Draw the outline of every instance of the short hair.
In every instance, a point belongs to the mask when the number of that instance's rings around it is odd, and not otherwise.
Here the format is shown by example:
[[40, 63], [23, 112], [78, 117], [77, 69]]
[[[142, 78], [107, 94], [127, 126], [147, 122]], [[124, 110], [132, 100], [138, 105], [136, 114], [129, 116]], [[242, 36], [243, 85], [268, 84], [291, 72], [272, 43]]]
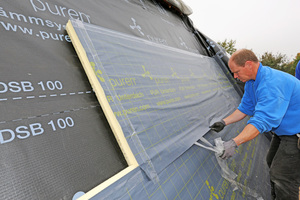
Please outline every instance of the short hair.
[[237, 65], [240, 66], [244, 66], [247, 60], [248, 61], [252, 61], [256, 63], [259, 62], [257, 57], [256, 56], [251, 50], [245, 49], [241, 49], [233, 53], [230, 59], [232, 61]]

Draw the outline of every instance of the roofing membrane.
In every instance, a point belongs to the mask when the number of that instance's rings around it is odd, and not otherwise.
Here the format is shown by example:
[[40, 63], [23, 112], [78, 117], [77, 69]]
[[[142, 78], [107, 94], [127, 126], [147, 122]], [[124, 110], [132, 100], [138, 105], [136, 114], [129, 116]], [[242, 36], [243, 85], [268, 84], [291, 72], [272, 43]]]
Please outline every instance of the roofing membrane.
[[[123, 135], [138, 163], [138, 167], [147, 176], [140, 180], [151, 182], [154, 186], [161, 182], [161, 174], [183, 154], [191, 148], [195, 142], [209, 131], [209, 125], [225, 116], [229, 112], [233, 112], [239, 104], [240, 97], [235, 89], [217, 62], [217, 57], [208, 57], [151, 42], [101, 27], [73, 20], [68, 23], [67, 29], [72, 41], [106, 116], [116, 119], [109, 125], [122, 127], [119, 133], [114, 132], [122, 148], [122, 139], [118, 139], [118, 137]], [[227, 138], [241, 131], [245, 124], [245, 120], [241, 123], [234, 124], [230, 128], [231, 134], [225, 134]], [[246, 152], [244, 164], [249, 161], [247, 168], [250, 172], [253, 163]], [[165, 192], [167, 197], [175, 195], [175, 191]], [[122, 178], [114, 181], [127, 182], [127, 178]], [[219, 167], [216, 157], [214, 168]], [[212, 137], [216, 137], [216, 133], [208, 132]], [[254, 158], [255, 145], [251, 156]], [[213, 174], [217, 177], [221, 178], [220, 174]], [[215, 172], [206, 169], [210, 174]], [[181, 184], [176, 181], [173, 185]], [[246, 194], [246, 190], [239, 192]], [[198, 154], [204, 153], [201, 149]], [[127, 152], [123, 151], [126, 157]]]
[[[220, 134], [209, 132], [208, 125], [233, 111], [240, 101], [240, 95], [236, 82], [230, 74], [226, 66], [226, 57], [215, 42], [194, 28], [189, 18], [184, 14], [165, 5], [166, 1], [152, 0], [79, 0], [67, 1], [32, 0], [28, 1], [2, 1], [0, 8], [1, 61], [0, 86], [0, 166], [1, 180], [0, 194], [3, 199], [70, 199], [85, 194], [82, 198], [105, 199], [254, 199], [243, 188], [233, 192], [229, 182], [222, 177], [222, 171], [213, 152], [192, 144], [202, 136], [215, 146], [214, 139], [220, 137], [224, 140], [228, 140], [240, 131], [246, 123], [246, 119], [240, 123], [228, 126]], [[253, 141], [239, 147], [234, 158], [228, 161], [228, 168], [238, 175], [236, 181], [259, 193], [264, 199], [268, 199], [269, 189], [268, 170], [264, 158], [270, 141], [263, 134]], [[81, 64], [82, 55], [78, 55], [65, 28], [69, 19], [80, 20], [83, 24], [77, 23], [73, 24], [87, 57], [87, 64]]]

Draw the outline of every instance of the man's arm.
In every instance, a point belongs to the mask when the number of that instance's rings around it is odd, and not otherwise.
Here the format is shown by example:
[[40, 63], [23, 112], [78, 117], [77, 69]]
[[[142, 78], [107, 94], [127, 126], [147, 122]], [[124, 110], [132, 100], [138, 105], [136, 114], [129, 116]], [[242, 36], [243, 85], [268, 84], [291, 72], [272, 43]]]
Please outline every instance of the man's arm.
[[238, 136], [233, 139], [235, 142], [238, 147], [239, 145], [255, 138], [260, 133], [256, 127], [251, 124], [248, 124]]
[[223, 119], [223, 120], [225, 123], [225, 125], [228, 125], [234, 123], [243, 119], [247, 116], [247, 115], [241, 112], [240, 110], [236, 109], [232, 114]]
[[238, 110], [235, 110], [232, 114], [220, 121], [214, 123], [213, 125], [209, 126], [211, 129], [212, 130], [218, 132], [222, 131], [225, 126], [230, 124], [241, 120], [245, 118], [247, 115], [243, 113], [237, 109]]
[[222, 159], [227, 159], [233, 156], [235, 152], [235, 149], [241, 144], [253, 139], [254, 138], [259, 134], [259, 132], [256, 127], [251, 124], [248, 124], [238, 136], [233, 139], [230, 140], [223, 143], [224, 149], [223, 153], [221, 156]]
[[[252, 124], [248, 124], [239, 135], [232, 139], [228, 141], [224, 142], [223, 147], [224, 145], [224, 151], [222, 155], [221, 156], [222, 159], [227, 159], [231, 157], [234, 153], [236, 148], [241, 144], [253, 139], [254, 138], [260, 133], [257, 128], [253, 125]], [[220, 131], [227, 125], [237, 122], [245, 118], [247, 115], [240, 111], [241, 110], [236, 109], [232, 114], [222, 120], [224, 122], [217, 122], [210, 126], [212, 130], [219, 132]]]

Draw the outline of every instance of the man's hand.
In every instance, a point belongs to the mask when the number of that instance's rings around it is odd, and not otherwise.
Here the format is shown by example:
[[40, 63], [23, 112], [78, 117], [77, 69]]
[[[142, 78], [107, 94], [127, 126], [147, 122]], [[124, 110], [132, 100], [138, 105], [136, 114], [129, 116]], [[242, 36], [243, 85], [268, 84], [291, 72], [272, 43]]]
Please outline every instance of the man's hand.
[[237, 147], [237, 145], [233, 139], [231, 140], [230, 140], [226, 142], [223, 143], [224, 147], [224, 151], [222, 155], [220, 157], [223, 159], [227, 159], [233, 156], [235, 152], [235, 150]]
[[212, 129], [211, 130], [218, 132], [219, 132], [226, 126], [224, 121], [222, 120], [218, 122], [216, 122], [212, 125], [208, 127]]

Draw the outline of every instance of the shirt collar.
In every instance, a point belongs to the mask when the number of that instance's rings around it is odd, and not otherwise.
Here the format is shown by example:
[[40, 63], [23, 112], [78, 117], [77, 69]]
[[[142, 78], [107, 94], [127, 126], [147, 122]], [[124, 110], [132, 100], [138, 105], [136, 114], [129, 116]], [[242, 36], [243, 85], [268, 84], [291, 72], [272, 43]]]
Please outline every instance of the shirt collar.
[[256, 76], [255, 80], [251, 79], [252, 80], [246, 81], [257, 86], [262, 78], [262, 71], [263, 65], [260, 63]]
[[255, 85], [258, 85], [262, 78], [262, 69], [263, 67], [261, 63], [260, 64], [256, 75], [256, 79], [254, 80], [253, 80]]

